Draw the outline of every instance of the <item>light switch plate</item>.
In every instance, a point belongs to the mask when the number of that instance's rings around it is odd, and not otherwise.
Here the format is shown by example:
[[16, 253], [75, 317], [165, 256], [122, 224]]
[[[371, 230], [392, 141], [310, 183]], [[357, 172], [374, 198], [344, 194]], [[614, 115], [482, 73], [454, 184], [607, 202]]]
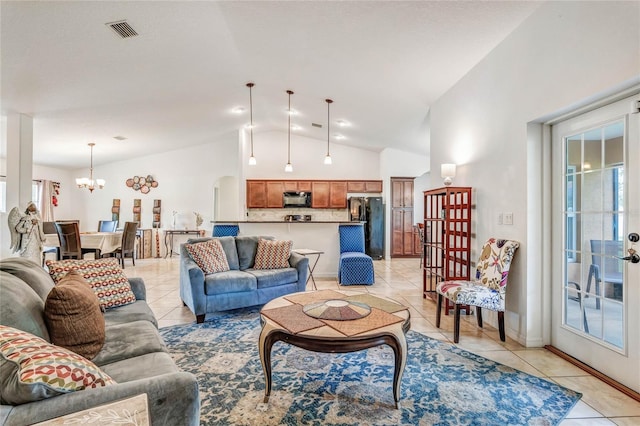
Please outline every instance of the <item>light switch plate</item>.
[[507, 225], [513, 225], [513, 213], [511, 212], [506, 212], [508, 213], [504, 213], [504, 224]]

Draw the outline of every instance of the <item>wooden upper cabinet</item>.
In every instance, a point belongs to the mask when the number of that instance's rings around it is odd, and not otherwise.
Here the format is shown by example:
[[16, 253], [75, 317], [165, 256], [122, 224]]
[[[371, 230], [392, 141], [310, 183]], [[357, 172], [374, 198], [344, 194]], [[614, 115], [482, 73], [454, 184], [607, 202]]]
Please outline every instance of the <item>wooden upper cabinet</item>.
[[383, 188], [382, 181], [378, 180], [373, 180], [369, 181], [347, 181], [347, 192], [352, 193], [381, 193]]
[[365, 181], [348, 181], [347, 184], [347, 191], [351, 193], [364, 193], [366, 189], [366, 185]]
[[413, 194], [414, 182], [413, 178], [407, 179], [402, 179], [394, 178], [392, 181], [392, 208], [409, 208], [413, 207]]
[[247, 208], [265, 208], [267, 204], [266, 193], [266, 181], [251, 181], [247, 180], [246, 190], [247, 194]]
[[266, 181], [266, 208], [283, 208], [283, 201], [284, 183], [281, 181]]
[[[312, 201], [312, 208], [329, 208], [330, 204], [330, 183], [327, 181], [315, 181], [311, 183]], [[345, 195], [345, 203], [346, 201], [346, 193]]]
[[329, 208], [347, 208], [347, 181], [330, 181], [330, 195]]
[[297, 181], [297, 191], [309, 192], [312, 191], [312, 182], [310, 181]]
[[[274, 180], [247, 180], [247, 208], [283, 208], [283, 192], [288, 191], [312, 192], [312, 208], [334, 208], [338, 209], [347, 207], [347, 194], [349, 190], [350, 184], [357, 181], [308, 181], [284, 180], [280, 181]], [[382, 187], [382, 181], [358, 181], [362, 183], [363, 192], [367, 192], [367, 188], [377, 189]]]
[[298, 191], [298, 181], [295, 181], [287, 180], [282, 182], [284, 191]]

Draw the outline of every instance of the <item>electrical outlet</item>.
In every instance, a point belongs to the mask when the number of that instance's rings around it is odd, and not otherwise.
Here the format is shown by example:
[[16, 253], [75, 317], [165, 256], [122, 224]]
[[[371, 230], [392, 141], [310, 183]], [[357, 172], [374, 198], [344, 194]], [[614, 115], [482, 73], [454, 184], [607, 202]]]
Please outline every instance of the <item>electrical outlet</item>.
[[504, 224], [507, 225], [513, 225], [513, 213], [511, 212], [506, 212], [508, 213], [504, 213]]
[[500, 213], [498, 215], [498, 225], [502, 225], [503, 223], [503, 215], [504, 214]]

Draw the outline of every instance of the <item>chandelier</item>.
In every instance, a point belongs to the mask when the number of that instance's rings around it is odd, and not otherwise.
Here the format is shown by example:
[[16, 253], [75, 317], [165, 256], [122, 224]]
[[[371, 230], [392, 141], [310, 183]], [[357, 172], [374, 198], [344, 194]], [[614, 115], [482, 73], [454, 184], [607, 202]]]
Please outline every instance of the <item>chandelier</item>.
[[91, 152], [90, 167], [90, 173], [89, 178], [84, 177], [82, 178], [76, 178], [76, 183], [79, 188], [87, 188], [91, 193], [96, 187], [102, 189], [106, 183], [104, 179], [93, 179], [93, 148], [96, 143], [89, 143], [90, 148]]

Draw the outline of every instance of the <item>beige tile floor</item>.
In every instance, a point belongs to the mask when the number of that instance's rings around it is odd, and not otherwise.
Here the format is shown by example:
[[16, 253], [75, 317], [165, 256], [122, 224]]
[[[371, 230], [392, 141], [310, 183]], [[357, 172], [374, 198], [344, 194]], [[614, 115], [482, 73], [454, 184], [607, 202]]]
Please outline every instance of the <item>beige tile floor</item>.
[[[640, 425], [640, 403], [617, 391], [599, 380], [542, 348], [526, 348], [508, 338], [506, 342], [501, 342], [496, 329], [486, 324], [484, 330], [477, 327], [475, 318], [463, 316], [459, 346], [467, 350], [533, 375], [546, 378], [567, 387], [583, 393], [583, 397], [560, 425], [564, 426], [582, 425]], [[396, 259], [389, 261], [375, 261], [376, 283], [372, 286], [350, 286], [348, 290], [358, 290], [392, 297], [410, 307], [411, 315], [411, 329], [442, 341], [453, 343], [453, 322], [451, 316], [444, 316], [440, 329], [435, 327], [435, 303], [422, 298], [422, 278], [418, 259]], [[143, 277], [147, 288], [147, 299], [159, 321], [159, 327], [195, 322], [195, 318], [188, 308], [183, 307], [179, 294], [179, 258], [174, 256], [170, 259], [138, 259], [134, 268], [128, 259], [125, 272], [129, 277]], [[336, 279], [316, 279], [319, 288], [338, 288]]]

